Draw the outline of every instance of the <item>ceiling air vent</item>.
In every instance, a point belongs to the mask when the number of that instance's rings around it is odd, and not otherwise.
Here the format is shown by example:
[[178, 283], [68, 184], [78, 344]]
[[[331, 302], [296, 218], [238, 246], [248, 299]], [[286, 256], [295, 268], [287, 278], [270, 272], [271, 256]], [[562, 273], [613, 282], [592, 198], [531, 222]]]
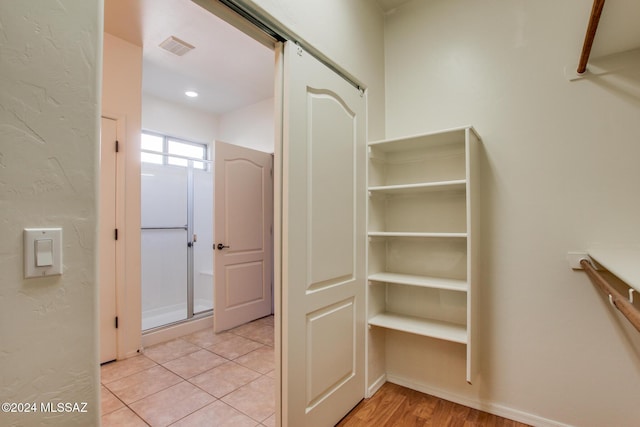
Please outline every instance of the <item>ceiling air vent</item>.
[[196, 47], [174, 36], [171, 36], [158, 45], [160, 47], [178, 56], [182, 56]]

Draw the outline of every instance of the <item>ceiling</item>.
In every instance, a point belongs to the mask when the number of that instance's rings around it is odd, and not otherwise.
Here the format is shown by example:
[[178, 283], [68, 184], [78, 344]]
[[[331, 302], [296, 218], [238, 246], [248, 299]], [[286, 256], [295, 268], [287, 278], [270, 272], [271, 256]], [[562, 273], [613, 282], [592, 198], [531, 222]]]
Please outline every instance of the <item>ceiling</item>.
[[[105, 31], [120, 38], [143, 47], [143, 92], [173, 102], [182, 104], [215, 114], [223, 114], [273, 97], [275, 63], [274, 52], [190, 0], [105, 0]], [[178, 56], [157, 46], [170, 36], [174, 36], [196, 47], [183, 56]], [[189, 98], [183, 93], [188, 90], [199, 92], [198, 98]]]
[[[174, 102], [183, 104], [216, 114], [222, 114], [272, 97], [274, 85], [274, 52], [190, 0], [105, 0], [105, 31], [132, 43], [143, 47], [143, 92]], [[640, 26], [636, 23], [640, 15], [640, 0], [609, 0], [605, 5], [592, 52], [592, 58], [633, 49], [640, 47]], [[181, 57], [176, 56], [159, 48], [159, 44], [170, 36], [175, 36], [193, 45], [195, 49]], [[425, 0], [371, 0], [376, 2], [384, 13], [390, 13], [408, 2]], [[200, 94], [196, 99], [188, 98], [183, 94], [187, 90], [195, 90]], [[583, 0], [585, 9], [591, 9], [591, 0]]]
[[[592, 50], [591, 58], [596, 58], [640, 48], [640, 26], [637, 22], [640, 18], [640, 0], [607, 0], [604, 6], [600, 22]], [[427, 0], [375, 0], [387, 15], [403, 5], [412, 1], [429, 1]], [[580, 15], [589, 15], [594, 0], [581, 0], [581, 6]], [[587, 26], [587, 20], [584, 24], [585, 33]], [[579, 36], [584, 38], [584, 32]]]
[[[190, 0], [105, 0], [105, 31], [129, 42], [143, 47], [143, 92], [172, 102], [186, 105], [216, 114], [222, 114], [273, 97], [274, 81], [274, 52]], [[180, 58], [162, 49], [157, 46], [169, 36], [174, 36], [196, 47]], [[390, 12], [410, 0], [371, 0], [377, 2], [384, 12]], [[189, 98], [184, 95], [185, 90], [193, 90], [199, 93], [198, 98]]]
[[[190, 0], [105, 0], [105, 31], [113, 35], [143, 48], [143, 92], [172, 102], [186, 105], [215, 114], [222, 114], [273, 97], [274, 79], [274, 52]], [[158, 47], [168, 36], [174, 36], [196, 47], [180, 58]], [[390, 12], [410, 0], [371, 0], [376, 2], [385, 13]], [[194, 90], [200, 95], [196, 98], [188, 98], [183, 93], [188, 90]]]
[[[637, 22], [640, 18], [640, 0], [607, 0], [604, 6], [600, 22], [592, 50], [591, 58], [596, 58], [640, 48], [640, 26]], [[396, 9], [412, 1], [429, 1], [427, 0], [375, 0], [386, 15], [392, 12]], [[581, 6], [580, 15], [588, 16], [593, 4], [593, 0], [581, 0]], [[584, 24], [585, 33], [587, 26], [587, 20]], [[584, 32], [578, 36], [584, 37]]]

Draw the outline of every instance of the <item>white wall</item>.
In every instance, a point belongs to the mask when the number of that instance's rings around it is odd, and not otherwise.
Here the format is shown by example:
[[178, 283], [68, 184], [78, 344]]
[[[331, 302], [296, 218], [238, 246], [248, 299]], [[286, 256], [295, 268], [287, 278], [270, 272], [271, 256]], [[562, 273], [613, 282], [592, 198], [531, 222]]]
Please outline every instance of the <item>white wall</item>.
[[[575, 426], [634, 426], [640, 418], [638, 395], [640, 380], [640, 336], [612, 310], [583, 272], [571, 272], [565, 259], [567, 251], [584, 249], [595, 243], [640, 242], [640, 176], [637, 125], [640, 114], [640, 51], [596, 62], [610, 74], [571, 82], [564, 77], [564, 67], [577, 63], [591, 6], [586, 1], [523, 0], [513, 1], [415, 0], [385, 18], [387, 137], [393, 137], [472, 124], [484, 139], [481, 167], [481, 268], [479, 344], [482, 377], [471, 387], [464, 383], [464, 351], [463, 347], [396, 334], [387, 336], [387, 368], [392, 375], [414, 381], [418, 385], [475, 402], [485, 402]], [[553, 424], [542, 419], [527, 418], [536, 425]]]
[[270, 98], [234, 111], [219, 116], [219, 133], [217, 139], [224, 142], [270, 153], [274, 153], [275, 125], [276, 119], [274, 116], [274, 99]]
[[377, 3], [372, 0], [308, 0], [304, 1], [294, 0], [245, 0], [266, 12], [365, 84], [368, 89], [368, 131], [370, 140], [380, 139], [384, 137], [384, 66], [383, 45], [384, 41], [383, 16]]
[[[88, 426], [98, 424], [100, 411], [98, 371], [96, 252], [96, 169], [98, 156], [99, 118], [99, 83], [102, 35], [102, 6], [100, 1], [62, 1], [36, 0], [27, 2], [0, 2], [1, 27], [0, 46], [0, 185], [0, 316], [0, 402], [36, 402], [39, 411], [41, 402], [87, 402], [87, 413], [0, 413], [0, 425]], [[63, 275], [23, 280], [23, 227], [63, 227]]]
[[152, 131], [171, 136], [182, 138], [196, 142], [209, 143], [215, 140], [218, 133], [218, 119], [217, 115], [167, 101], [148, 94], [143, 94], [142, 103], [142, 128], [146, 130]]
[[118, 343], [118, 359], [135, 355], [140, 347], [141, 334], [140, 257], [140, 152], [141, 106], [142, 48], [106, 33], [104, 39], [102, 94], [102, 114], [124, 122], [125, 135], [117, 135], [122, 147], [118, 155], [119, 178], [118, 201], [117, 225], [119, 230], [119, 237], [116, 263], [118, 267], [117, 292], [117, 309], [119, 318]]

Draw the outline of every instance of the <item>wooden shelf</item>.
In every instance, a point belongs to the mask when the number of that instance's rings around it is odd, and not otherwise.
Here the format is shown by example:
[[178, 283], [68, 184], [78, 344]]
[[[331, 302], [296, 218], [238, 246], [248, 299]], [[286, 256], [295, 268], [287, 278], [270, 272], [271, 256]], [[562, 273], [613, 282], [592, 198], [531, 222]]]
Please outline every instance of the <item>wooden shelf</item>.
[[409, 316], [405, 316], [392, 313], [383, 313], [377, 315], [368, 321], [369, 325], [406, 332], [419, 335], [465, 344], [467, 343], [467, 332], [464, 326], [441, 321]]
[[367, 234], [371, 237], [401, 237], [424, 238], [466, 238], [468, 233], [455, 233], [421, 232], [370, 232]]
[[588, 253], [594, 260], [627, 284], [629, 286], [640, 292], [640, 246], [627, 246], [629, 247], [601, 248], [588, 250]]
[[368, 280], [372, 281], [422, 287], [448, 290], [464, 292], [468, 291], [468, 283], [464, 280], [442, 278], [404, 274], [382, 272], [369, 275]]
[[369, 187], [368, 190], [373, 193], [390, 194], [407, 194], [416, 193], [416, 194], [429, 192], [444, 191], [462, 191], [466, 190], [466, 185], [467, 183], [465, 179], [457, 180], [435, 182], [399, 185], [377, 186]]

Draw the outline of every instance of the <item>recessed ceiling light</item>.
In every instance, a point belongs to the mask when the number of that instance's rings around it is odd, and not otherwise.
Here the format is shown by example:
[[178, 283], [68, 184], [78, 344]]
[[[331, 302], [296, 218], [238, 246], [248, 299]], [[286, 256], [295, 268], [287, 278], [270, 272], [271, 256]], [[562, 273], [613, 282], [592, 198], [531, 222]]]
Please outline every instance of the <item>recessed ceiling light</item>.
[[194, 91], [185, 91], [185, 95], [189, 97], [194, 98], [198, 96], [198, 93]]

